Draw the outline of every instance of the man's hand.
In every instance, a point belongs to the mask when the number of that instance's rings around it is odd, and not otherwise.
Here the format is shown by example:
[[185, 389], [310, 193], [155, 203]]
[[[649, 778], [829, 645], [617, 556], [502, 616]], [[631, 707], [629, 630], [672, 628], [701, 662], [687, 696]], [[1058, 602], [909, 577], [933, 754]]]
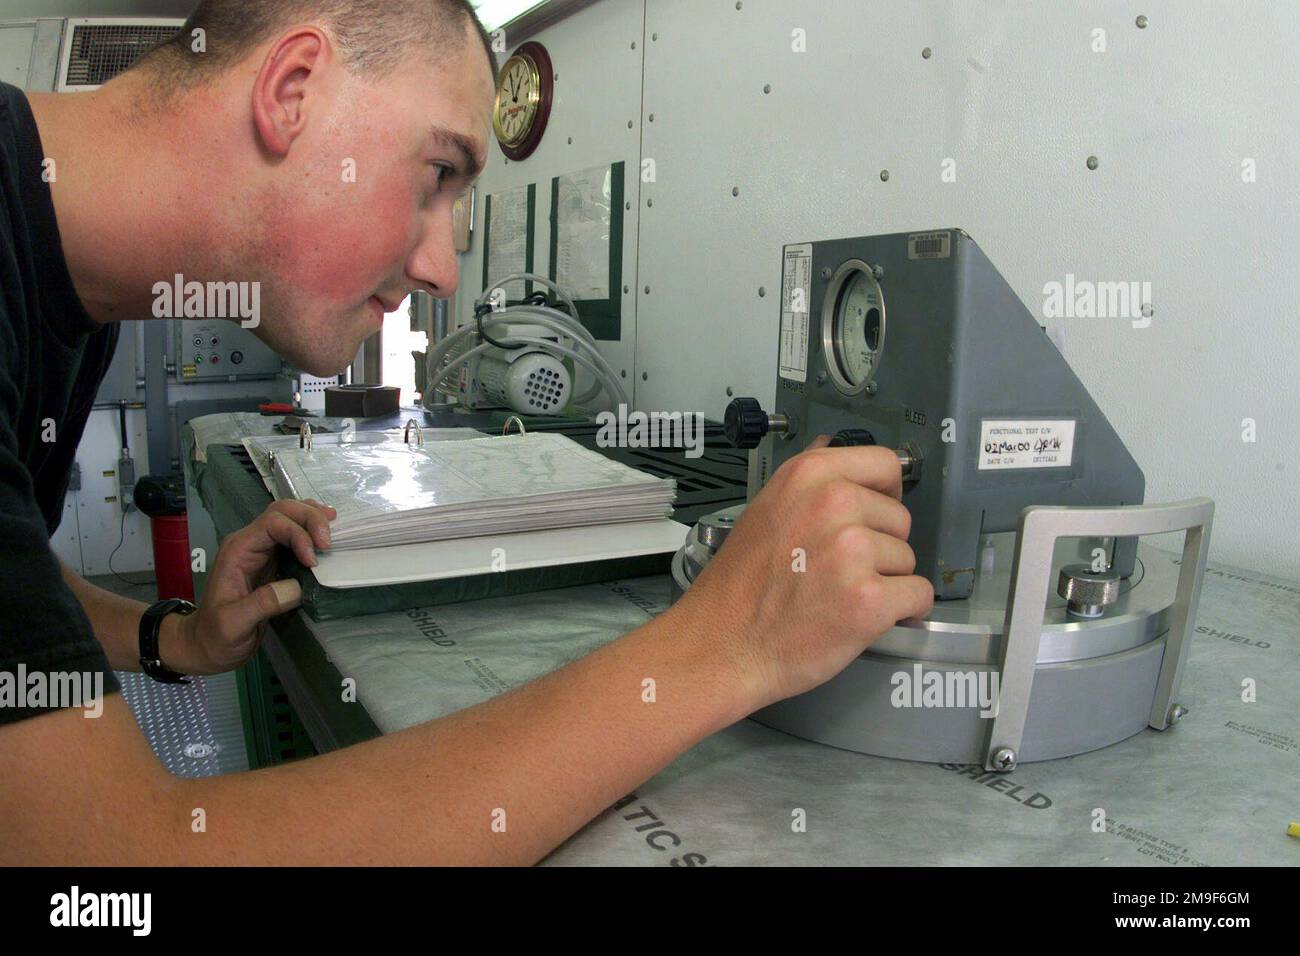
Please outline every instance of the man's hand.
[[731, 648], [752, 710], [813, 688], [840, 672], [875, 639], [901, 619], [928, 614], [934, 598], [931, 582], [914, 574], [915, 556], [907, 541], [912, 518], [901, 502], [901, 467], [894, 452], [882, 447], [827, 448], [824, 436], [803, 453], [787, 461], [749, 505], [721, 549], [678, 604], [687, 627], [710, 630]]
[[215, 674], [231, 670], [249, 659], [260, 644], [263, 624], [271, 618], [300, 606], [302, 590], [294, 579], [274, 581], [276, 547], [282, 545], [289, 548], [306, 568], [316, 566], [315, 549], [326, 550], [330, 545], [329, 523], [337, 517], [337, 511], [314, 500], [275, 502], [249, 526], [224, 538], [209, 575], [198, 613], [187, 617], [171, 615], [164, 619], [159, 651], [166, 667], [188, 674]]

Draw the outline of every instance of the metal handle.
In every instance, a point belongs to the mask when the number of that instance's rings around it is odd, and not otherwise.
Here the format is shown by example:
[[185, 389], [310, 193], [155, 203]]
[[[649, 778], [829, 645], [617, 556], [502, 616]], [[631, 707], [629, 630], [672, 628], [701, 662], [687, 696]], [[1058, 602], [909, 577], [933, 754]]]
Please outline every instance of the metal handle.
[[410, 445], [410, 434], [413, 427], [417, 434], [417, 447], [423, 447], [425, 443], [423, 432], [421, 427], [414, 419], [410, 419], [406, 424], [404, 432], [404, 443]]
[[1179, 686], [1203, 578], [1215, 505], [1210, 498], [1196, 498], [1174, 503], [1121, 507], [1084, 507], [1034, 506], [1023, 510], [1017, 534], [1004, 631], [998, 703], [987, 742], [985, 769], [1006, 771], [1014, 768], [1021, 747], [1038, 656], [1056, 541], [1062, 537], [1125, 537], [1186, 531], [1178, 585], [1168, 619], [1169, 625], [1148, 726], [1164, 731], [1171, 723], [1171, 703]]

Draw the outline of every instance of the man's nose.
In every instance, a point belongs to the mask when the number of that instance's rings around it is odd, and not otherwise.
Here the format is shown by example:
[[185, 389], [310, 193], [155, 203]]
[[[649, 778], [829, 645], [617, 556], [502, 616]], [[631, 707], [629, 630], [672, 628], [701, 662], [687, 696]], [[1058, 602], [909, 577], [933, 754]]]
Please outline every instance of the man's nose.
[[430, 222], [426, 227], [408, 265], [408, 271], [411, 277], [428, 286], [427, 290], [437, 298], [450, 298], [456, 291], [459, 279], [458, 265], [455, 252], [451, 216], [446, 216]]

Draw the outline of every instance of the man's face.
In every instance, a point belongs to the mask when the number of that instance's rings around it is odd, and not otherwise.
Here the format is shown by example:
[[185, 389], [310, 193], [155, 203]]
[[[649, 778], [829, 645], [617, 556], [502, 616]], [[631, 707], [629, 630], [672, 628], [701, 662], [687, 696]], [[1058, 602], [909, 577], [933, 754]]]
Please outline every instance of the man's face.
[[[353, 360], [362, 342], [381, 328], [384, 314], [395, 310], [410, 292], [420, 288], [444, 299], [454, 294], [458, 279], [452, 227], [453, 204], [485, 162], [495, 81], [478, 36], [467, 29], [465, 41], [447, 49], [439, 63], [415, 55], [392, 75], [378, 80], [351, 74], [336, 65], [309, 94], [309, 122], [248, 210], [248, 234], [253, 238], [243, 249], [246, 268], [262, 278], [262, 323], [256, 333], [288, 360], [313, 375], [337, 375]], [[468, 156], [456, 143], [468, 145]]]

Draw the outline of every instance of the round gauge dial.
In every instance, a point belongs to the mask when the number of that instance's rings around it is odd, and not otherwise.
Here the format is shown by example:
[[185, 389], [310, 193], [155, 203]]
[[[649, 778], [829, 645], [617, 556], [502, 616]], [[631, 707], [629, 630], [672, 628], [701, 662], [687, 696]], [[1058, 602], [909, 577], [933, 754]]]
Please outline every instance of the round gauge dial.
[[867, 264], [854, 260], [841, 266], [832, 279], [823, 316], [823, 343], [832, 379], [841, 391], [852, 394], [862, 390], [870, 380], [878, 364], [885, 331], [885, 307], [881, 288]]
[[552, 98], [554, 75], [549, 57], [542, 45], [531, 41], [523, 45], [508, 59], [499, 73], [493, 115], [494, 132], [503, 151], [509, 158], [518, 160], [526, 158], [538, 146], [548, 121]]

